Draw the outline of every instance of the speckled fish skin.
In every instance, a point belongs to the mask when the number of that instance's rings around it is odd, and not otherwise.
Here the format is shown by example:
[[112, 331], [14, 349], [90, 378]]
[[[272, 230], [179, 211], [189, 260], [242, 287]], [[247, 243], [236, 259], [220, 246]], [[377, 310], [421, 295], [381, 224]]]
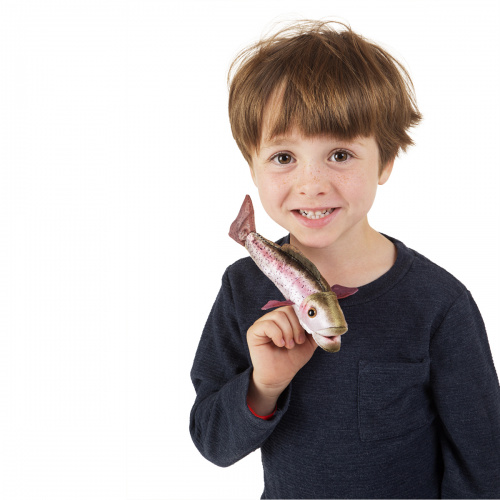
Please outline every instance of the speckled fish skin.
[[306, 268], [289, 254], [281, 250], [280, 246], [268, 240], [257, 233], [249, 233], [245, 241], [245, 246], [251, 256], [257, 265], [268, 278], [272, 281], [282, 293], [287, 300], [290, 300], [296, 304], [300, 304], [304, 298], [314, 293], [327, 291], [317, 281]]
[[[341, 348], [340, 336], [347, 331], [347, 325], [336, 295], [311, 261], [306, 258], [298, 249], [288, 244], [280, 246], [255, 232], [254, 213], [251, 198], [247, 195], [236, 219], [231, 226], [229, 235], [239, 243], [245, 246], [255, 263], [262, 271], [277, 287], [295, 311], [300, 323], [307, 332], [311, 334], [319, 346], [327, 352], [336, 352]], [[358, 290], [352, 288], [338, 287], [346, 297]], [[271, 301], [263, 309], [283, 305], [283, 302]]]

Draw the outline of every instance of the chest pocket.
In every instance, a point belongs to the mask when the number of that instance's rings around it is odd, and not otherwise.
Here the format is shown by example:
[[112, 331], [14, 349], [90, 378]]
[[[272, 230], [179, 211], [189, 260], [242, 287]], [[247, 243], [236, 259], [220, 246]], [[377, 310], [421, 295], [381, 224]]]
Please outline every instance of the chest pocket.
[[429, 359], [419, 363], [390, 363], [365, 361], [361, 360], [359, 364], [358, 393], [358, 406], [359, 428], [360, 437], [362, 441], [372, 441], [391, 438], [403, 435], [428, 424], [434, 418], [428, 391], [429, 371]]

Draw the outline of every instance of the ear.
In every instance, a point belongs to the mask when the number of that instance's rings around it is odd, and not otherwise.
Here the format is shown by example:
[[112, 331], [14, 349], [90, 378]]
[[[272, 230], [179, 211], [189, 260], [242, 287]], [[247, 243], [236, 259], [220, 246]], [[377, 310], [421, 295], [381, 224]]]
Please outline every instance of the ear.
[[379, 178], [378, 185], [382, 185], [386, 183], [390, 176], [393, 168], [395, 159], [393, 158], [394, 159], [388, 161], [384, 167], [381, 174], [380, 173]]

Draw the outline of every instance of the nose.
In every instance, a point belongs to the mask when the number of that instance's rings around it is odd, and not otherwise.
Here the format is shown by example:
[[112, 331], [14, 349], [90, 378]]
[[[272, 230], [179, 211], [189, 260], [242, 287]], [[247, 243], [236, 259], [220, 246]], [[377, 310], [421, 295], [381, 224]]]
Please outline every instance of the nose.
[[312, 198], [326, 194], [328, 190], [329, 183], [320, 165], [311, 163], [307, 163], [299, 171], [297, 181], [297, 187], [299, 194]]

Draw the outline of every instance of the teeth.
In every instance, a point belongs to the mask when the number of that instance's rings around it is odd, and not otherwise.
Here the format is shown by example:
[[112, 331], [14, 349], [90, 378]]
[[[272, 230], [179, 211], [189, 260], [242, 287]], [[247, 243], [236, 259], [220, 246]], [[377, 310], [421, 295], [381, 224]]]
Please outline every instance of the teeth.
[[334, 208], [331, 208], [324, 211], [311, 211], [299, 210], [299, 213], [303, 216], [309, 219], [320, 219], [333, 212]]

